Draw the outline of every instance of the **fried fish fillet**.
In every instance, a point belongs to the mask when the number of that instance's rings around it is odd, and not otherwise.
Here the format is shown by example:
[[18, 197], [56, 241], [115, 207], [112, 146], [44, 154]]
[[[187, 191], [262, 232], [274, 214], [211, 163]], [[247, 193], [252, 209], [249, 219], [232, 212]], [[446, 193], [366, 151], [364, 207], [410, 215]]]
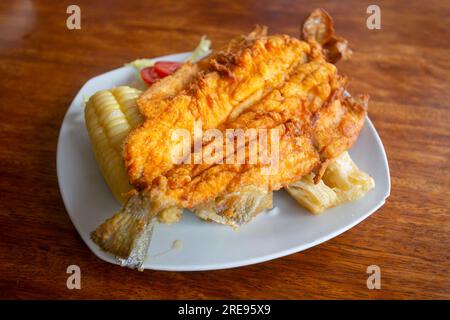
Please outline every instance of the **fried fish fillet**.
[[[366, 110], [364, 101], [358, 103], [349, 97], [344, 97], [345, 87], [341, 86], [343, 81], [338, 80], [333, 84], [339, 86], [332, 90], [319, 108], [315, 111], [308, 110], [283, 120], [282, 123], [273, 128], [278, 130], [281, 134], [278, 153], [279, 157], [277, 168], [268, 174], [267, 165], [262, 164], [250, 165], [246, 163], [240, 164], [217, 164], [210, 166], [200, 165], [201, 169], [194, 165], [185, 165], [178, 167], [159, 177], [146, 191], [154, 202], [154, 210], [158, 211], [164, 208], [174, 206], [192, 209], [201, 204], [212, 201], [221, 196], [238, 191], [243, 188], [251, 186], [264, 190], [272, 191], [277, 190], [299, 179], [313, 170], [317, 171], [319, 175], [330, 160], [336, 157], [349, 148], [355, 141], [363, 125]], [[250, 154], [249, 146], [246, 146], [246, 154]], [[315, 104], [310, 105], [315, 110]], [[277, 113], [280, 118], [283, 116]], [[272, 122], [273, 114], [270, 120]]]
[[[121, 258], [123, 265], [141, 267], [149, 242], [149, 237], [157, 214], [163, 210], [193, 209], [200, 217], [233, 225], [247, 222], [259, 212], [271, 207], [272, 192], [300, 179], [313, 171], [319, 180], [329, 161], [351, 147], [362, 128], [367, 107], [367, 96], [357, 100], [345, 95], [346, 81], [328, 61], [334, 61], [338, 55], [344, 57], [348, 51], [344, 44], [317, 21], [326, 20], [327, 15], [315, 11], [305, 23], [309, 27], [304, 33], [305, 42], [286, 36], [267, 36], [261, 30], [232, 41], [228, 47], [199, 64], [183, 66], [180, 70], [149, 89], [138, 101], [140, 110], [146, 118], [145, 123], [130, 134], [125, 145], [124, 158], [130, 180], [136, 190], [122, 210], [97, 228], [91, 237], [101, 248]], [[169, 133], [173, 128], [181, 128], [193, 132], [194, 122], [202, 120], [203, 129], [216, 128], [224, 132], [228, 129], [276, 129], [281, 134], [278, 143], [269, 139], [269, 147], [277, 147], [280, 153], [276, 171], [268, 170], [267, 164], [231, 164], [212, 162], [197, 165], [187, 164], [175, 165], [169, 156], [179, 145], [171, 140]], [[242, 147], [246, 155], [250, 154], [254, 145], [249, 138]], [[227, 157], [226, 152], [212, 157]], [[208, 149], [210, 142], [206, 141], [203, 148]], [[231, 151], [237, 155], [239, 149]]]
[[227, 120], [236, 116], [247, 107], [274, 88], [282, 84], [294, 66], [303, 63], [306, 59], [309, 47], [306, 43], [284, 35], [266, 36], [264, 29], [259, 28], [247, 36], [236, 38], [226, 48], [197, 64], [187, 64], [171, 76], [166, 78], [139, 98], [137, 102], [140, 112], [145, 116], [145, 122], [128, 136], [124, 149], [124, 159], [130, 182], [138, 188], [143, 189], [156, 178], [174, 166], [172, 156], [176, 151], [176, 147], [170, 138], [173, 129], [184, 129], [192, 132], [195, 124], [200, 121], [203, 129], [215, 128]]

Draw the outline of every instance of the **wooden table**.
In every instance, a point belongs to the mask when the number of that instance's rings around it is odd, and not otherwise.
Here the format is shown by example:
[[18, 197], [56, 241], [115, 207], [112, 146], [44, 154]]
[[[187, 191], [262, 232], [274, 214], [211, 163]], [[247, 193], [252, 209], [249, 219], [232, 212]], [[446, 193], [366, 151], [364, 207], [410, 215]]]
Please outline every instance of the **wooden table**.
[[[135, 298], [158, 299], [181, 298], [396, 298], [450, 298], [449, 256], [450, 236], [449, 208], [450, 204], [450, 80], [450, 5], [448, 1], [425, 1], [407, 2], [375, 1], [381, 8], [381, 31], [366, 28], [367, 8], [372, 1], [337, 1], [312, 4], [298, 1], [137, 1], [31, 1], [0, 1], [0, 298]], [[319, 6], [327, 9], [335, 19], [337, 32], [348, 39], [355, 52], [353, 59], [339, 64], [340, 71], [352, 79], [351, 92], [371, 94], [370, 115], [384, 143], [391, 168], [392, 193], [385, 205], [367, 220], [337, 238], [308, 250], [272, 261], [236, 269], [205, 272], [137, 272], [100, 261], [88, 249], [75, 230], [64, 208], [58, 188], [55, 163], [58, 132], [67, 108], [80, 87], [90, 78], [139, 57], [150, 57], [192, 50], [202, 34], [208, 34], [216, 48], [235, 35], [247, 32], [256, 23], [269, 25], [271, 31], [298, 35], [301, 22], [307, 13]], [[67, 30], [66, 25], [66, 7], [74, 2], [81, 7], [81, 30]], [[68, 290], [66, 268], [72, 264], [80, 265], [82, 273], [82, 290]], [[373, 263], [381, 267], [381, 290], [368, 290], [366, 268]]]

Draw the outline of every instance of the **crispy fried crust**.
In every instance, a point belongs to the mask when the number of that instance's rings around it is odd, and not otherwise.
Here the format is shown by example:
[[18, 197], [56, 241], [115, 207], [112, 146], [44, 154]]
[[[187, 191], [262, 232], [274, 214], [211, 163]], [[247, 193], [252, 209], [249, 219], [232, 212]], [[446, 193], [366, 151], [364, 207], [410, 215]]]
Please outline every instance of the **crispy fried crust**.
[[201, 121], [203, 129], [214, 128], [225, 122], [233, 111], [242, 110], [252, 104], [256, 97], [260, 97], [283, 83], [285, 78], [293, 67], [304, 60], [309, 50], [309, 44], [287, 36], [263, 36], [264, 32], [258, 30], [245, 37], [240, 37], [232, 42], [227, 48], [194, 67], [188, 65], [169, 77], [156, 84], [157, 88], [150, 88], [138, 101], [139, 108], [146, 118], [144, 123], [130, 134], [124, 146], [124, 159], [129, 178], [132, 184], [139, 189], [149, 186], [154, 179], [173, 167], [172, 152], [175, 147], [170, 138], [175, 129], [185, 129], [192, 133], [195, 122]]
[[347, 40], [334, 34], [333, 21], [330, 15], [323, 9], [315, 9], [304, 21], [302, 28], [302, 39], [309, 42], [316, 42], [320, 45], [320, 49], [328, 61], [332, 63], [336, 63], [341, 59], [345, 60], [350, 58], [352, 54], [352, 50], [349, 48]]
[[[280, 88], [275, 90], [243, 113], [235, 120], [221, 125], [223, 132], [229, 128], [277, 128], [281, 134], [279, 145], [279, 166], [275, 174], [268, 175], [264, 174], [266, 167], [262, 165], [234, 164], [222, 164], [180, 165], [157, 178], [148, 190], [149, 194], [162, 206], [173, 205], [192, 208], [231, 192], [236, 192], [246, 186], [254, 186], [271, 191], [277, 190], [314, 170], [320, 175], [328, 161], [349, 148], [355, 141], [362, 127], [366, 111], [365, 102], [357, 102], [345, 95], [346, 80], [338, 75], [334, 66], [326, 62], [319, 56], [297, 67], [290, 78]], [[250, 145], [246, 144], [246, 155], [250, 154]]]

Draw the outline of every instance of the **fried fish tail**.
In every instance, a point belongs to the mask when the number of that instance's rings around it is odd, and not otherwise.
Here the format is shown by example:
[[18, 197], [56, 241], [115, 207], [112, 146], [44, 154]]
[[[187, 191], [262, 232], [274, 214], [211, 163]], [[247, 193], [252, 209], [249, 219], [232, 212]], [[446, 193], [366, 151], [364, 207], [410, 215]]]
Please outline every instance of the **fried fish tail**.
[[325, 9], [318, 8], [313, 11], [305, 20], [303, 23], [301, 33], [301, 38], [306, 41], [319, 45], [320, 50], [328, 62], [335, 64], [341, 59], [346, 60], [352, 56], [352, 51], [348, 45], [347, 40], [334, 34], [333, 20]]
[[150, 210], [149, 201], [144, 195], [137, 193], [131, 196], [122, 209], [102, 224], [91, 234], [91, 238], [101, 249], [114, 255], [118, 258], [122, 266], [141, 269], [150, 244], [151, 237], [154, 225], [157, 220], [157, 213]]

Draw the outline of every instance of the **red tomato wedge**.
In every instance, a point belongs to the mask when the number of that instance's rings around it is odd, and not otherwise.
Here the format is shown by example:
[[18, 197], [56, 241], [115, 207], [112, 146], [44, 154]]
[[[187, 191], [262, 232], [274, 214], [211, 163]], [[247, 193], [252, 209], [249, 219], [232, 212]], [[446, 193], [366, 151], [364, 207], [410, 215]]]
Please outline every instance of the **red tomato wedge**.
[[154, 70], [159, 76], [160, 78], [165, 77], [171, 74], [183, 64], [178, 62], [164, 61], [159, 61], [161, 62], [156, 62], [154, 65]]
[[150, 85], [160, 78], [156, 72], [155, 73], [154, 67], [148, 67], [141, 69], [140, 73], [141, 77], [146, 83]]

